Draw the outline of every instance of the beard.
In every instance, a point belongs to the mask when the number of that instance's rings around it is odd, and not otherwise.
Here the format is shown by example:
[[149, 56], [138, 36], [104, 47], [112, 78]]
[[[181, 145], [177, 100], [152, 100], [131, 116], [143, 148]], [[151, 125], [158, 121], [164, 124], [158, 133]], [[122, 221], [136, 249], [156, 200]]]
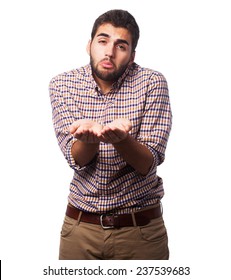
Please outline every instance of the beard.
[[127, 68], [129, 64], [129, 62], [125, 64], [122, 64], [112, 72], [104, 71], [100, 71], [98, 66], [95, 62], [91, 55], [90, 57], [90, 64], [92, 69], [92, 73], [98, 77], [100, 79], [104, 81], [114, 82], [115, 81], [119, 79], [123, 74]]

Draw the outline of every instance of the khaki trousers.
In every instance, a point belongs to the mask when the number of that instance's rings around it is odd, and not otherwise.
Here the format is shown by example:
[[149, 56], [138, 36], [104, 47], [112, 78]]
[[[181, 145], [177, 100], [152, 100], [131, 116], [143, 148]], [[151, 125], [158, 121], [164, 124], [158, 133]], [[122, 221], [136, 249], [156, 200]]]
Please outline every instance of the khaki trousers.
[[149, 224], [145, 226], [124, 227], [117, 229], [104, 229], [99, 225], [81, 222], [79, 224], [78, 221], [67, 216], [65, 217], [61, 232], [59, 259], [62, 260], [136, 260], [166, 260], [169, 258], [168, 239], [166, 230], [162, 216], [161, 217], [151, 220]]

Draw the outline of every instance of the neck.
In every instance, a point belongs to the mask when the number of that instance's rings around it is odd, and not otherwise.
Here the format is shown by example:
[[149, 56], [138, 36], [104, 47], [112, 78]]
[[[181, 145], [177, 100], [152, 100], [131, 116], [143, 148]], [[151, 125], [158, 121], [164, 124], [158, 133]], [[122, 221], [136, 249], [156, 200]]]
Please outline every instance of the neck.
[[97, 76], [93, 75], [96, 82], [101, 90], [103, 94], [107, 94], [112, 88], [112, 84], [113, 86], [114, 81], [105, 81], [101, 79], [100, 80]]

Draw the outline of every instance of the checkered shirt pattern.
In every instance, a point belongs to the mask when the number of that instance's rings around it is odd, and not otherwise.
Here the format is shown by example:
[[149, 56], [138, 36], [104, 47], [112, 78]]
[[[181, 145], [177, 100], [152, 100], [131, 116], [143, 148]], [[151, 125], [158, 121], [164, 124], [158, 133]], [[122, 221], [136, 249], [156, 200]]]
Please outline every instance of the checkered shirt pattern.
[[[161, 73], [138, 65], [134, 62], [113, 85], [112, 90], [106, 94], [102, 94], [93, 78], [90, 64], [89, 65], [58, 75], [51, 80], [49, 89], [51, 101], [54, 128], [59, 145], [69, 165], [75, 171], [70, 186], [70, 191], [68, 199], [71, 204], [83, 211], [98, 213], [126, 213], [156, 204], [164, 196], [163, 181], [157, 174], [157, 166], [163, 162], [165, 157], [165, 151], [171, 127], [172, 116], [166, 79]], [[112, 144], [100, 142], [99, 151], [95, 157], [88, 165], [81, 167], [77, 165], [71, 154], [71, 147], [76, 140], [69, 132], [69, 126], [78, 119], [90, 119], [105, 125], [118, 118], [125, 118], [130, 120], [132, 124], [132, 129], [130, 133], [134, 138], [150, 150], [154, 158], [153, 164], [146, 176], [141, 175], [123, 160]]]

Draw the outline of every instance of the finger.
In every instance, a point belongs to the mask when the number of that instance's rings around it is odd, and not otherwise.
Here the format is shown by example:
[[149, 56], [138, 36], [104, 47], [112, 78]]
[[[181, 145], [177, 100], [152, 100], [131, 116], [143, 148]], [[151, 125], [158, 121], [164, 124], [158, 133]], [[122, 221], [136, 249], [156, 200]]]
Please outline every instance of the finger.
[[124, 125], [124, 129], [127, 133], [128, 132], [130, 131], [132, 127], [130, 125], [126, 125], [125, 127]]
[[73, 123], [71, 126], [70, 124], [69, 131], [72, 135], [80, 126], [80, 125], [76, 123]]
[[121, 133], [121, 131], [119, 130], [110, 130], [106, 131], [103, 135], [104, 139], [105, 140], [110, 143], [115, 143], [120, 141], [124, 138], [124, 134], [126, 133]]
[[100, 138], [95, 135], [93, 135], [92, 139], [92, 143], [99, 143], [100, 142]]
[[94, 132], [89, 132], [88, 137], [88, 143], [96, 143], [100, 142], [100, 140]]
[[80, 126], [74, 131], [73, 135], [74, 137], [82, 141], [82, 139], [85, 139], [86, 137], [86, 131], [87, 130], [83, 129], [84, 128]]
[[88, 141], [89, 137], [89, 135], [88, 131], [84, 131], [79, 133], [79, 138], [78, 138], [80, 141], [88, 143], [89, 139]]

